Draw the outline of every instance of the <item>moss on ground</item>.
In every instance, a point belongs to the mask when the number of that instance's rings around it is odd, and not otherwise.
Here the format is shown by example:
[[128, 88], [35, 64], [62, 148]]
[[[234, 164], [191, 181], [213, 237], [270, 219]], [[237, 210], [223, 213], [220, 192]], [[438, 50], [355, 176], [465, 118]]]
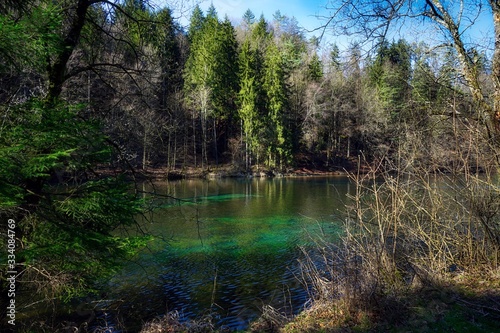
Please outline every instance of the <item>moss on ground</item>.
[[283, 333], [309, 333], [378, 332], [404, 333], [413, 332], [419, 332], [492, 333], [500, 332], [500, 311], [497, 294], [489, 293], [473, 297], [469, 294], [466, 298], [462, 295], [451, 291], [435, 290], [430, 290], [409, 295], [400, 301], [404, 308], [397, 310], [391, 309], [392, 313], [389, 320], [384, 315], [384, 311], [380, 309], [375, 309], [369, 306], [364, 309], [348, 309], [341, 302], [317, 303], [311, 308], [300, 314], [289, 323], [279, 330]]

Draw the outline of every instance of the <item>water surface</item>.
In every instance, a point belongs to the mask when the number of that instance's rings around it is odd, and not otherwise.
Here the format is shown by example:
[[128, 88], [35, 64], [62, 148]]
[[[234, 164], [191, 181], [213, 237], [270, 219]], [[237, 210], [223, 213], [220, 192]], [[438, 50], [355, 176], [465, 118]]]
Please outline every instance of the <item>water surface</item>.
[[263, 305], [269, 304], [288, 314], [298, 312], [308, 299], [308, 294], [301, 282], [297, 259], [300, 255], [299, 246], [311, 247], [319, 236], [334, 241], [341, 231], [340, 217], [345, 203], [345, 195], [349, 188], [349, 181], [344, 177], [308, 177], [304, 178], [188, 180], [150, 184], [143, 187], [147, 191], [154, 191], [162, 196], [153, 202], [158, 208], [148, 218], [141, 221], [141, 228], [155, 235], [155, 239], [134, 263], [130, 263], [113, 279], [113, 289], [124, 301], [120, 311], [127, 314], [131, 325], [171, 311], [178, 311], [183, 319], [194, 319], [210, 312], [216, 325], [225, 325], [235, 330], [246, 328], [250, 322], [259, 316]]

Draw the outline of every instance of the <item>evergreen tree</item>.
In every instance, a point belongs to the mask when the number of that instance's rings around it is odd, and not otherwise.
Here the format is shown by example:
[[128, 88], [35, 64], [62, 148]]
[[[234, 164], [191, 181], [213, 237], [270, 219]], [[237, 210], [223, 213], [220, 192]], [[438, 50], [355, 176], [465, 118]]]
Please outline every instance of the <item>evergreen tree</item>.
[[252, 30], [252, 34], [251, 38], [254, 43], [254, 47], [261, 46], [265, 46], [269, 37], [268, 25], [263, 15], [261, 15], [258, 22], [257, 22], [255, 26]]
[[177, 38], [177, 34], [180, 29], [173, 20], [171, 9], [163, 9], [155, 13], [154, 22], [154, 27], [152, 33], [155, 39], [152, 44], [156, 51], [157, 57], [160, 63], [161, 73], [161, 81], [160, 102], [163, 109], [167, 108], [167, 102], [170, 95], [180, 88], [181, 82], [180, 68], [182, 64], [180, 47]]
[[197, 33], [201, 30], [205, 20], [205, 17], [199, 5], [196, 5], [196, 6], [193, 11], [190, 20], [190, 24], [188, 30], [188, 37], [191, 43], [193, 42]]
[[218, 15], [215, 7], [212, 2], [209, 8], [208, 7], [206, 18], [210, 20], [210, 19], [217, 20], [218, 20]]
[[217, 129], [219, 120], [226, 120], [231, 118], [237, 89], [237, 44], [233, 27], [227, 18], [223, 23], [219, 22], [215, 9], [212, 8], [204, 21], [200, 31], [197, 31], [191, 45], [191, 51], [186, 64], [185, 73], [186, 88], [189, 93], [189, 102], [200, 112], [202, 135], [202, 158], [206, 164], [208, 160], [207, 147], [208, 122], [211, 118], [213, 134], [214, 156], [216, 162], [219, 154], [217, 143]]
[[216, 60], [215, 77], [212, 90], [212, 97], [214, 109], [213, 120], [214, 148], [214, 154], [217, 164], [218, 162], [219, 154], [224, 153], [218, 148], [227, 149], [227, 136], [223, 142], [220, 142], [219, 137], [220, 132], [218, 128], [226, 132], [230, 130], [235, 113], [236, 105], [237, 93], [239, 85], [238, 78], [238, 44], [236, 40], [234, 27], [226, 16], [223, 22], [218, 24], [216, 39], [215, 62]]
[[[51, 286], [52, 280], [63, 274], [66, 281], [53, 290], [44, 290], [66, 298], [85, 292], [98, 280], [116, 269], [118, 260], [128, 254], [132, 247], [139, 244], [138, 240], [117, 237], [112, 234], [118, 227], [133, 224], [135, 216], [141, 212], [140, 201], [129, 190], [129, 186], [125, 179], [95, 176], [92, 171], [97, 165], [109, 162], [111, 150], [98, 124], [82, 120], [80, 107], [73, 107], [62, 104], [48, 106], [41, 100], [33, 100], [16, 106], [8, 115], [0, 141], [0, 215], [4, 218], [11, 218], [16, 221], [18, 242], [22, 239], [22, 245], [17, 250], [17, 262], [23, 266], [24, 279], [43, 285]], [[47, 273], [46, 277], [38, 274], [40, 268]]]
[[330, 66], [335, 70], [339, 70], [340, 68], [341, 63], [340, 60], [340, 51], [338, 45], [334, 44], [330, 52]]
[[243, 16], [243, 20], [244, 24], [246, 24], [247, 27], [251, 27], [255, 22], [255, 16], [251, 10], [249, 9], [247, 9], [244, 14]]
[[239, 105], [238, 114], [242, 124], [245, 146], [245, 166], [247, 170], [250, 166], [250, 160], [251, 154], [257, 152], [258, 140], [259, 114], [258, 106], [259, 80], [257, 69], [257, 63], [256, 52], [250, 48], [250, 41], [246, 40], [243, 44], [239, 56], [239, 74], [240, 90], [238, 95], [239, 99]]
[[[287, 104], [283, 117], [286, 136], [289, 149], [287, 161], [290, 161], [291, 154], [300, 151], [303, 134], [301, 126], [304, 116], [305, 100], [304, 95], [307, 87], [308, 75], [308, 43], [304, 37], [295, 18], [282, 15], [279, 12], [275, 14], [274, 29], [274, 41], [278, 47], [283, 63], [283, 74], [286, 83], [285, 87]], [[317, 66], [315, 75], [318, 74], [321, 69]]]
[[381, 43], [374, 63], [370, 69], [370, 75], [372, 81], [378, 89], [381, 100], [385, 108], [392, 116], [395, 121], [406, 108], [409, 97], [410, 88], [409, 83], [411, 76], [410, 47], [403, 39], [397, 42], [389, 44], [385, 41]]
[[317, 54], [318, 53], [314, 53], [308, 65], [308, 77], [310, 80], [317, 81], [321, 80], [323, 76], [323, 73], [322, 64]]
[[[45, 292], [53, 297], [69, 299], [73, 296], [88, 292], [101, 278], [117, 269], [119, 261], [129, 255], [142, 243], [141, 239], [120, 237], [113, 233], [117, 228], [133, 224], [135, 216], [141, 212], [141, 201], [130, 188], [130, 184], [121, 177], [110, 177], [97, 173], [98, 167], [109, 165], [115, 145], [105, 136], [100, 121], [88, 119], [87, 111], [82, 105], [61, 100], [63, 89], [71, 73], [69, 63], [81, 40], [91, 8], [91, 1], [80, 1], [76, 7], [65, 8], [59, 1], [50, 1], [23, 13], [17, 22], [7, 19], [8, 15], [0, 17], [1, 29], [9, 33], [0, 38], [0, 53], [12, 55], [0, 59], [0, 69], [17, 70], [16, 75], [22, 76], [21, 66], [32, 66], [34, 77], [46, 77], [48, 82], [34, 88], [23, 98], [18, 98], [16, 91], [0, 103], [2, 122], [0, 130], [0, 215], [3, 220], [12, 219], [16, 221], [16, 254], [18, 281], [24, 281], [20, 295], [30, 295], [30, 299], [18, 298], [15, 303], [20, 306], [25, 302], [33, 302], [33, 291], [36, 299], [43, 299]], [[6, 50], [15, 43], [11, 38], [24, 39], [17, 51], [26, 52], [33, 58], [29, 62]], [[5, 293], [6, 281], [1, 280], [1, 289]], [[30, 38], [24, 38], [26, 32], [30, 32]]]
[[417, 103], [419, 105], [423, 106], [432, 104], [434, 108], [437, 101], [439, 87], [435, 75], [427, 62], [422, 59], [416, 61], [411, 82], [412, 86], [412, 92], [413, 98]]
[[142, 49], [153, 41], [152, 39], [154, 35], [151, 30], [154, 25], [153, 14], [147, 7], [145, 0], [126, 0], [123, 5], [123, 10], [116, 12], [115, 24], [121, 32], [122, 38], [127, 42], [122, 45], [125, 61], [129, 64], [134, 64], [138, 57], [138, 53], [143, 51]]
[[274, 43], [270, 43], [267, 48], [264, 60], [264, 88], [266, 92], [267, 101], [266, 106], [268, 112], [267, 117], [269, 121], [268, 130], [268, 165], [272, 167], [278, 166], [281, 168], [290, 161], [291, 155], [290, 139], [285, 124], [285, 117], [288, 105], [286, 77], [284, 60], [278, 46]]
[[241, 45], [238, 59], [239, 69], [238, 80], [239, 78], [240, 89], [238, 95], [238, 114], [241, 122], [242, 140], [244, 143], [245, 161], [245, 165], [247, 169], [253, 164], [252, 159], [258, 164], [264, 154], [263, 150], [266, 145], [265, 137], [266, 129], [269, 125], [266, 120], [268, 115], [266, 102], [267, 100], [267, 95], [263, 86], [264, 78], [264, 54], [267, 47], [271, 40], [265, 19], [262, 15], [258, 22], [254, 23]]
[[238, 63], [237, 59], [238, 55], [238, 45], [235, 36], [234, 28], [228, 18], [226, 17], [224, 21], [218, 24], [216, 31], [215, 49], [214, 51], [216, 67], [214, 70], [213, 96], [215, 112], [216, 117], [223, 119], [230, 118], [234, 109], [234, 101], [236, 97], [236, 93], [238, 88], [238, 80], [237, 76], [238, 70]]

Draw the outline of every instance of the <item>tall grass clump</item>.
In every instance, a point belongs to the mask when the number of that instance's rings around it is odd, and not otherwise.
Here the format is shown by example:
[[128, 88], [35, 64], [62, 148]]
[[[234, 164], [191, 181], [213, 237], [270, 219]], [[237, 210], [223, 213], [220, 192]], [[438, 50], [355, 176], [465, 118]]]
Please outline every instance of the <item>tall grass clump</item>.
[[414, 159], [402, 158], [395, 162], [388, 159], [381, 159], [369, 167], [369, 171], [349, 174], [355, 188], [348, 196], [344, 218], [345, 232], [340, 242], [335, 244], [321, 243], [314, 252], [304, 252], [302, 263], [303, 278], [311, 290], [313, 305], [309, 312], [314, 319], [304, 325], [308, 311], [287, 328], [287, 332], [321, 330], [321, 325], [328, 327], [364, 326], [371, 327], [380, 325], [407, 326], [410, 319], [416, 316], [414, 310], [438, 302], [442, 309], [451, 309], [453, 302], [479, 310], [491, 317], [500, 318], [500, 274], [499, 265], [500, 243], [500, 188], [495, 168], [480, 166], [468, 156], [444, 169], [420, 165]]

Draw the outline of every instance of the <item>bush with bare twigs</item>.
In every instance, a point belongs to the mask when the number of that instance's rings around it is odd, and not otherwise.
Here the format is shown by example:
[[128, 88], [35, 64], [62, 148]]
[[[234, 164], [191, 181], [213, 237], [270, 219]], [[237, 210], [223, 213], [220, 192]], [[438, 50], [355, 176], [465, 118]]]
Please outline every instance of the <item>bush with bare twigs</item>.
[[[302, 261], [302, 278], [311, 289], [314, 302], [312, 313], [327, 304], [330, 321], [334, 316], [337, 327], [358, 325], [367, 317], [371, 323], [383, 323], [398, 326], [409, 319], [415, 306], [416, 294], [426, 295], [423, 290], [446, 288], [453, 296], [448, 297], [455, 301], [460, 300], [463, 304], [475, 304], [493, 316], [500, 317], [500, 305], [498, 301], [500, 285], [494, 277], [499, 275], [500, 235], [500, 189], [493, 169], [482, 167], [482, 173], [475, 173], [465, 158], [460, 168], [437, 173], [435, 168], [417, 168], [410, 163], [394, 165], [392, 160], [383, 159], [366, 173], [350, 174], [356, 190], [349, 195], [345, 218], [345, 233], [341, 242], [334, 245], [327, 243], [319, 244], [314, 252], [305, 252]], [[478, 287], [472, 281], [481, 281], [482, 288], [492, 302], [486, 306], [483, 298], [468, 299], [464, 296], [479, 292]], [[294, 332], [291, 325], [287, 329]]]

